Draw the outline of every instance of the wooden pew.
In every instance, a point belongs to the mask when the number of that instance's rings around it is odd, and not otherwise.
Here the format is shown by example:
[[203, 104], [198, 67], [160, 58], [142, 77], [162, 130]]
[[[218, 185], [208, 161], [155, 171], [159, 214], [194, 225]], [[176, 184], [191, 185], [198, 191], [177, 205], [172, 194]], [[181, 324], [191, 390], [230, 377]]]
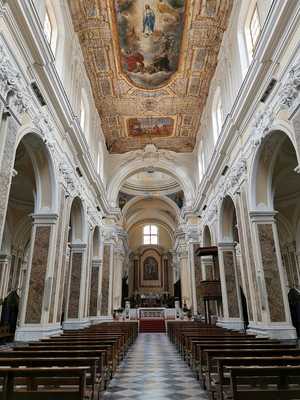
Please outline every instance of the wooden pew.
[[277, 344], [280, 342], [276, 340], [260, 339], [254, 339], [250, 340], [246, 337], [242, 337], [237, 339], [233, 338], [208, 338], [204, 337], [203, 339], [192, 340], [190, 344], [192, 350], [188, 350], [188, 353], [186, 357], [186, 361], [187, 361], [192, 370], [196, 371], [198, 363], [196, 354], [198, 353], [197, 346], [203, 344], [224, 344], [228, 345], [233, 344], [244, 345], [259, 344], [257, 345], [269, 344], [267, 345], [273, 344]]
[[90, 398], [87, 394], [86, 387], [86, 374], [89, 368], [81, 367], [74, 368], [0, 368], [0, 378], [2, 381], [2, 390], [0, 393], [0, 400], [51, 400], [55, 399], [64, 400], [82, 400]]
[[277, 350], [295, 349], [295, 345], [290, 343], [290, 345], [278, 343], [243, 343], [232, 343], [228, 344], [224, 343], [206, 343], [204, 342], [196, 345], [196, 363], [197, 369], [199, 376], [200, 381], [205, 389], [205, 374], [207, 370], [212, 367], [209, 364], [211, 361], [210, 353], [207, 353], [208, 350], [218, 350], [220, 356], [225, 350], [248, 350], [252, 351], [261, 350], [272, 350], [279, 349]]
[[99, 392], [104, 389], [103, 371], [100, 370], [98, 363], [100, 358], [94, 357], [74, 357], [62, 358], [36, 357], [38, 358], [28, 357], [8, 358], [0, 357], [0, 368], [6, 367], [15, 368], [24, 367], [28, 368], [57, 367], [84, 367], [88, 368], [87, 374], [87, 378], [86, 383], [90, 390], [92, 394], [92, 398], [98, 398]]
[[105, 366], [106, 375], [111, 376], [116, 369], [117, 363], [116, 358], [113, 351], [113, 347], [110, 345], [106, 345], [96, 344], [98, 345], [90, 344], [92, 345], [84, 344], [78, 344], [78, 345], [70, 343], [62, 345], [55, 345], [55, 343], [52, 345], [47, 344], [47, 345], [37, 342], [36, 344], [32, 344], [27, 346], [22, 346], [14, 347], [13, 350], [14, 353], [21, 351], [31, 350], [34, 351], [47, 351], [52, 349], [56, 351], [76, 351], [78, 352], [86, 350], [92, 351], [102, 350], [106, 352], [106, 359], [107, 363]]
[[[0, 363], [2, 359], [20, 359], [20, 366], [23, 359], [31, 359], [54, 358], [55, 360], [60, 358], [65, 359], [70, 359], [70, 366], [72, 366], [72, 358], [83, 358], [87, 360], [95, 358], [97, 359], [97, 384], [99, 384], [102, 389], [106, 388], [107, 383], [109, 379], [109, 375], [107, 371], [106, 363], [107, 363], [106, 359], [107, 355], [105, 351], [101, 350], [92, 351], [88, 350], [71, 351], [67, 350], [57, 350], [53, 349], [42, 351], [32, 350], [31, 351], [29, 347], [28, 350], [22, 351], [6, 351], [0, 352]], [[55, 361], [54, 366], [57, 365]]]
[[83, 334], [84, 333], [70, 336], [64, 336], [52, 337], [47, 339], [43, 339], [38, 343], [49, 343], [53, 342], [62, 343], [70, 342], [75, 343], [82, 341], [88, 342], [89, 341], [94, 342], [98, 341], [99, 344], [105, 344], [109, 343], [114, 345], [115, 349], [115, 355], [119, 357], [120, 361], [123, 358], [126, 352], [126, 347], [127, 347], [124, 336], [120, 334], [105, 334], [101, 333], [93, 334], [92, 335], [88, 333]]
[[293, 400], [300, 399], [300, 366], [266, 366], [260, 367], [230, 367], [230, 386], [231, 390], [230, 397], [233, 400]]
[[210, 391], [210, 384], [212, 380], [212, 374], [217, 373], [217, 362], [218, 358], [225, 357], [242, 358], [246, 357], [249, 358], [282, 357], [300, 357], [300, 348], [274, 348], [252, 349], [247, 348], [235, 349], [230, 349], [226, 348], [221, 350], [219, 349], [204, 349], [205, 365], [205, 369], [202, 369], [201, 377], [199, 375], [200, 381], [202, 378], [202, 385]]
[[217, 373], [210, 373], [210, 383], [208, 386], [210, 391], [209, 398], [212, 399], [224, 400], [224, 391], [228, 391], [228, 387], [230, 384], [230, 375], [228, 371], [228, 367], [241, 366], [284, 366], [289, 365], [300, 366], [300, 356], [276, 356], [272, 357], [217, 357], [215, 360], [217, 364]]

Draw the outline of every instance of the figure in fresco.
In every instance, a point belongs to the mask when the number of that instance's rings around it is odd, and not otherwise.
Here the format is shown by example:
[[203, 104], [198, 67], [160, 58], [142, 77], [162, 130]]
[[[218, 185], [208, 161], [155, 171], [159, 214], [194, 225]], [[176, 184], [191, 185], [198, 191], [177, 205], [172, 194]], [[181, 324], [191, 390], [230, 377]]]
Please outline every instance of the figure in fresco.
[[148, 4], [146, 4], [143, 18], [143, 33], [147, 36], [153, 33], [154, 32], [155, 24], [155, 14], [154, 12]]
[[186, 0], [114, 0], [120, 50], [121, 67], [124, 73], [129, 77], [131, 81], [140, 86], [147, 89], [152, 89], [168, 81], [171, 76], [178, 70], [181, 44], [184, 28], [186, 8]]

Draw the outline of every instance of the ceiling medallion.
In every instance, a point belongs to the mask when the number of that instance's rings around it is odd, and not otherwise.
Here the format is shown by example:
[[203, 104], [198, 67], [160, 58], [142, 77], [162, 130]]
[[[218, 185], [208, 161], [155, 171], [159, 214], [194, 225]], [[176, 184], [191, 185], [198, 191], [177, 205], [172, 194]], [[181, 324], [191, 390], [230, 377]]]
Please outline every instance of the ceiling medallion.
[[117, 38], [117, 42], [119, 57], [119, 65], [122, 72], [128, 79], [132, 83], [138, 87], [144, 89], [153, 90], [167, 84], [178, 69], [181, 50], [182, 38], [185, 25], [186, 6], [187, 0], [112, 0], [113, 4], [113, 11], [116, 22]]

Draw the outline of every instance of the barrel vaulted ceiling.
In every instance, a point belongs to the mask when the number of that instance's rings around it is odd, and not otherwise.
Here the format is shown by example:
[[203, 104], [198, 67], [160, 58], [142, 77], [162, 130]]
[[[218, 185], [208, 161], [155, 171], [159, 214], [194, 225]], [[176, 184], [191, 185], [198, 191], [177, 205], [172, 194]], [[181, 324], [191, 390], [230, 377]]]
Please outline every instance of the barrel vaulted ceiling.
[[153, 143], [158, 147], [180, 152], [189, 152], [193, 150], [201, 117], [217, 62], [223, 34], [226, 29], [232, 6], [232, 0], [68, 0], [73, 21], [82, 49], [97, 108], [100, 116], [108, 150], [112, 153], [122, 153], [143, 148], [147, 143]]

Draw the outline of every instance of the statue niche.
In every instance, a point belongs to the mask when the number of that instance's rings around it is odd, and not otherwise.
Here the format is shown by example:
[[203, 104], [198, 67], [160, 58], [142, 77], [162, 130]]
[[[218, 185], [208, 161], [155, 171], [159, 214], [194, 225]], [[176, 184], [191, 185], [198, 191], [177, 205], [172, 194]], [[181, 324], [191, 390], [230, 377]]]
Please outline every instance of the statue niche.
[[143, 265], [143, 280], [146, 281], [151, 281], [158, 280], [159, 278], [158, 263], [156, 259], [154, 257], [150, 256], [146, 258]]

